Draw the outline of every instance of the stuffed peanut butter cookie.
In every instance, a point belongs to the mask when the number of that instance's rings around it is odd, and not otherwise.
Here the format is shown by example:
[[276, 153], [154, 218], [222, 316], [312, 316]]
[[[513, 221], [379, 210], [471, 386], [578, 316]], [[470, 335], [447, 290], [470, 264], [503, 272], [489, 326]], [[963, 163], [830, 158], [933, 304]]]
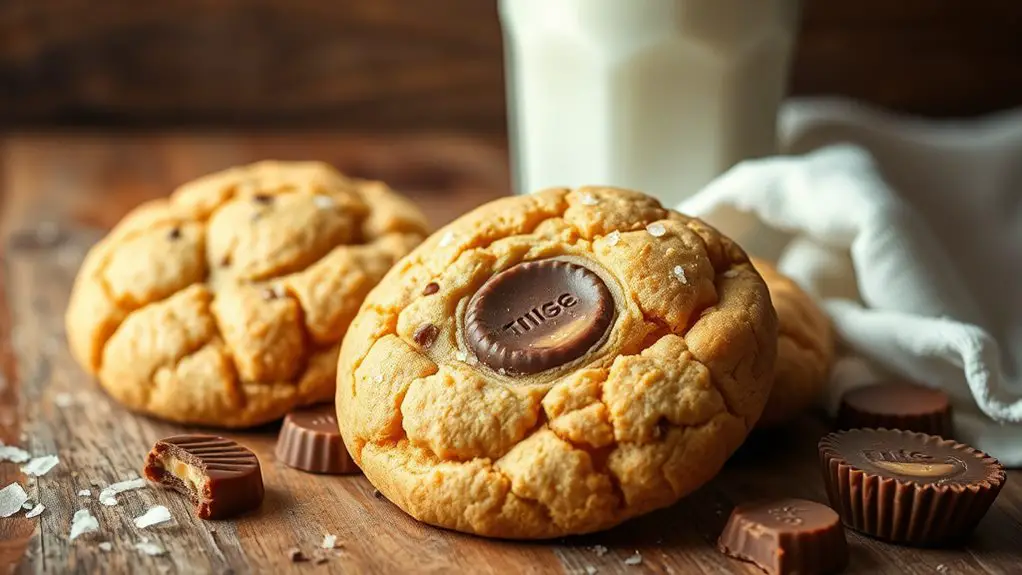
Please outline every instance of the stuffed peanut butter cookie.
[[365, 296], [393, 264], [426, 237], [426, 223], [418, 210], [381, 183], [348, 179], [324, 164], [265, 162], [218, 172], [182, 186], [168, 198], [147, 203], [131, 212], [87, 254], [75, 283], [66, 315], [67, 334], [74, 357], [114, 398], [131, 409], [173, 421], [225, 427], [245, 427], [277, 419], [296, 406], [329, 400], [334, 390], [339, 343]]
[[753, 257], [752, 263], [762, 276], [768, 287], [778, 318], [778, 342], [774, 384], [765, 408], [758, 424], [760, 428], [782, 425], [793, 419], [814, 403], [825, 386], [834, 354], [834, 338], [829, 319], [808, 294], [801, 289], [794, 281], [778, 272], [770, 263]]
[[349, 450], [369, 480], [393, 502], [420, 521], [461, 531], [502, 538], [545, 538], [596, 531], [677, 501], [713, 477], [755, 424], [770, 392], [776, 349], [776, 317], [765, 285], [739, 246], [700, 221], [660, 207], [654, 199], [633, 191], [593, 187], [576, 190], [558, 189], [495, 201], [472, 211], [433, 235], [395, 266], [367, 298], [341, 346], [336, 399], [341, 430]]

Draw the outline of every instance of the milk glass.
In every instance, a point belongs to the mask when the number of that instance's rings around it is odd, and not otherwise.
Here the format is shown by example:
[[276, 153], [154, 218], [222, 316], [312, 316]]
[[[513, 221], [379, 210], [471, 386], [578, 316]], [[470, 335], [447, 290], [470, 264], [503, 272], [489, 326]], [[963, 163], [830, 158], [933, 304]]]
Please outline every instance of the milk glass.
[[799, 0], [500, 0], [500, 14], [504, 29], [512, 158], [516, 192], [525, 193], [552, 186], [603, 184], [639, 189], [657, 196], [666, 205], [675, 205], [740, 160], [773, 154], [776, 148], [776, 115], [787, 84], [789, 64], [798, 22]]

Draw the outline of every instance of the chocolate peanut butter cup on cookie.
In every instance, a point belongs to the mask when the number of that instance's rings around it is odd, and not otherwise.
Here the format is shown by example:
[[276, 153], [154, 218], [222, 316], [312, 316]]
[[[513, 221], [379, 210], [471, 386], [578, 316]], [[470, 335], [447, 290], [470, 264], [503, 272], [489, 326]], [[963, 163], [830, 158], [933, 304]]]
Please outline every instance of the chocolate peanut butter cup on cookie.
[[764, 282], [739, 246], [702, 222], [667, 209], [645, 194], [614, 188], [592, 187], [575, 190], [557, 189], [490, 202], [448, 225], [396, 264], [366, 300], [344, 340], [338, 370], [336, 402], [340, 429], [351, 456], [371, 483], [400, 508], [426, 523], [481, 535], [508, 538], [549, 538], [604, 529], [679, 500], [713, 477], [759, 417], [769, 391], [777, 345], [777, 320]]

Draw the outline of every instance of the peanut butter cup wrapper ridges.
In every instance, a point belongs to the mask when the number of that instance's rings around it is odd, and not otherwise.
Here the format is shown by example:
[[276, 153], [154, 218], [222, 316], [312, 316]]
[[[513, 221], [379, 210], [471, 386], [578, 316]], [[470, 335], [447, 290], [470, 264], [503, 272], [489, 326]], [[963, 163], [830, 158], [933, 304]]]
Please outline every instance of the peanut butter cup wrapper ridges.
[[819, 443], [820, 462], [829, 500], [846, 525], [867, 535], [894, 543], [918, 546], [937, 546], [961, 541], [971, 533], [993, 503], [1006, 480], [1004, 469], [997, 460], [969, 446], [932, 435], [898, 430], [878, 429], [856, 429], [828, 434]]

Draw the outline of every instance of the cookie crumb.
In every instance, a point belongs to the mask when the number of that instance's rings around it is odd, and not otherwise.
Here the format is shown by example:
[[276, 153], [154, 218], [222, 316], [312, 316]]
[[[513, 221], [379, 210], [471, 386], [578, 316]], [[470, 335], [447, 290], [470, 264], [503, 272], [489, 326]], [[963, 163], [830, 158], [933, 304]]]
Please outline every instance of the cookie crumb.
[[447, 231], [441, 238], [439, 241], [438, 246], [442, 248], [450, 245], [454, 240], [454, 235], [452, 231]]
[[436, 340], [439, 333], [439, 329], [435, 324], [428, 323], [419, 327], [413, 335], [413, 340], [419, 345], [424, 348], [429, 348]]
[[606, 546], [600, 545], [596, 545], [592, 548], [598, 557], [601, 557], [607, 554], [609, 550]]
[[651, 236], [659, 238], [666, 234], [666, 229], [663, 224], [659, 223], [651, 223], [646, 226], [646, 230]]
[[316, 206], [321, 209], [329, 209], [335, 207], [335, 202], [333, 198], [329, 196], [321, 194], [316, 194], [313, 199]]
[[308, 561], [308, 559], [299, 548], [296, 547], [289, 549], [287, 553], [289, 560], [293, 563], [303, 562]]
[[634, 555], [625, 559], [624, 564], [631, 566], [635, 566], [640, 565], [643, 561], [641, 554], [637, 551], [635, 551]]
[[606, 241], [609, 246], [616, 246], [620, 241], [621, 235], [619, 231], [615, 230], [611, 232], [606, 236]]
[[172, 241], [180, 239], [182, 235], [180, 228], [174, 226], [168, 233], [168, 239]]
[[675, 265], [672, 271], [673, 275], [683, 284], [688, 284], [687, 276], [683, 267], [679, 265]]
[[426, 296], [434, 294], [439, 291], [439, 285], [435, 282], [429, 282], [425, 287], [422, 292], [423, 295]]
[[582, 193], [580, 200], [580, 204], [588, 206], [594, 206], [599, 203], [598, 199], [590, 193]]

